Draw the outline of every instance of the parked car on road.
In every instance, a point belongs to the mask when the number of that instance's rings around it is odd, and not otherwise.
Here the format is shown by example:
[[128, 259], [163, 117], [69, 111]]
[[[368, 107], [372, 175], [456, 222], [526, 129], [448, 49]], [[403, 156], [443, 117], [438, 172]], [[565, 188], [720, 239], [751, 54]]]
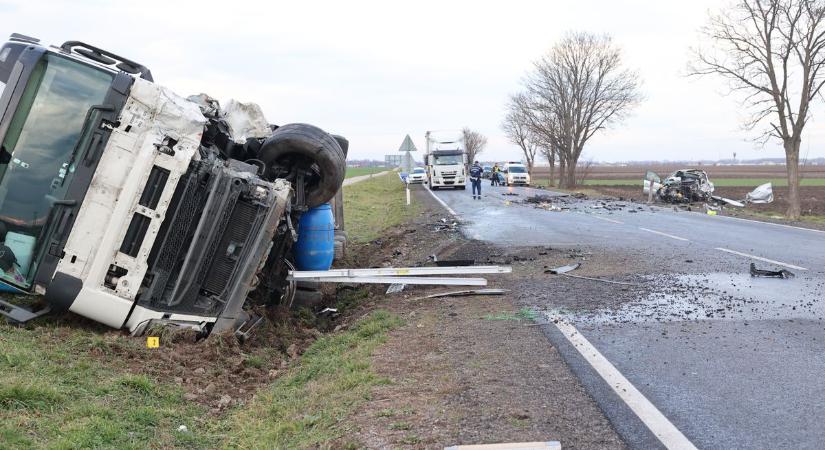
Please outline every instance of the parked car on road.
[[408, 176], [408, 184], [423, 184], [426, 178], [426, 171], [424, 168], [416, 167], [412, 171]]
[[482, 178], [487, 179], [491, 179], [492, 170], [492, 166], [486, 165], [484, 166], [483, 167], [483, 171]]
[[526, 166], [520, 163], [508, 162], [504, 167], [504, 175], [506, 186], [519, 185], [529, 186], [531, 182], [529, 173]]

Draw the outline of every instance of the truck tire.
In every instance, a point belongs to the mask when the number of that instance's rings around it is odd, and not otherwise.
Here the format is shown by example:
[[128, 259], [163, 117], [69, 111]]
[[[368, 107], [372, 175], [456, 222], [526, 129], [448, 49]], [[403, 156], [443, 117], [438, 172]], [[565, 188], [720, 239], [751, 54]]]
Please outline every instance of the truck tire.
[[259, 158], [267, 167], [266, 178], [270, 180], [287, 176], [291, 170], [297, 167], [312, 172], [306, 182], [305, 189], [306, 203], [309, 208], [318, 206], [329, 201], [341, 187], [344, 177], [346, 166], [345, 154], [338, 141], [332, 136], [317, 127], [307, 124], [296, 123], [278, 127], [260, 148]]
[[347, 158], [348, 152], [349, 141], [345, 138], [343, 136], [332, 134], [334, 135], [331, 135], [337, 142], [342, 150], [345, 159]]
[[294, 300], [290, 306], [294, 308], [300, 308], [302, 307], [313, 308], [321, 304], [323, 300], [323, 294], [317, 286], [309, 283], [298, 283], [294, 296]]

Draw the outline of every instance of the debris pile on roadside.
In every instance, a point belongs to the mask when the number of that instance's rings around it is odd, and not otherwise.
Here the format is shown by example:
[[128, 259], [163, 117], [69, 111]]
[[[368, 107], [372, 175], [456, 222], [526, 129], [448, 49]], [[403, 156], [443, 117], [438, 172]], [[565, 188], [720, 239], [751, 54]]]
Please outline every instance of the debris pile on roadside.
[[451, 219], [441, 218], [439, 221], [431, 224], [434, 232], [458, 232], [459, 230], [458, 225], [460, 224], [456, 221]]

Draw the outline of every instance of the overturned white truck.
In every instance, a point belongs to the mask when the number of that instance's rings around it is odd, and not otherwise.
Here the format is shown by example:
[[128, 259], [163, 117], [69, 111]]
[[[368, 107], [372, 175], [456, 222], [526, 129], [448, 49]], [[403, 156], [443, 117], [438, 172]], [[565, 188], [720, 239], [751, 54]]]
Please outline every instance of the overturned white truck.
[[347, 141], [306, 123], [270, 127], [256, 105], [231, 102], [224, 108], [206, 95], [184, 98], [154, 83], [150, 71], [142, 65], [91, 45], [70, 41], [59, 47], [44, 47], [35, 39], [14, 33], [0, 50], [0, 248], [0, 287], [7, 292], [44, 295], [46, 305], [40, 309], [25, 307], [7, 297], [0, 299], [0, 313], [20, 323], [52, 310], [68, 310], [115, 328], [125, 327], [137, 333], [156, 323], [175, 324], [196, 328], [204, 333], [241, 329], [252, 321], [244, 306], [254, 302], [270, 304], [288, 301], [292, 294], [287, 276], [301, 212], [329, 201], [340, 188], [344, 176]]

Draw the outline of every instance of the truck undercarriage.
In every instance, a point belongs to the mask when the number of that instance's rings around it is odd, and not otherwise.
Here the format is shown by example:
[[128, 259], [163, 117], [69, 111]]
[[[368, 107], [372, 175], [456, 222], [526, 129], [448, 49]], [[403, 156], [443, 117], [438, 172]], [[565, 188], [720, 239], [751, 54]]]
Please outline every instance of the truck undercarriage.
[[230, 101], [224, 107], [206, 94], [184, 98], [154, 83], [148, 68], [81, 42], [68, 42], [59, 48], [44, 48], [34, 39], [15, 34], [0, 50], [0, 80], [5, 86], [0, 97], [2, 151], [0, 158], [0, 283], [6, 292], [44, 294], [46, 308], [34, 312], [6, 301], [0, 302], [0, 313], [21, 322], [50, 309], [68, 310], [116, 328], [125, 327], [137, 333], [158, 322], [196, 328], [204, 333], [239, 329], [250, 319], [244, 307], [253, 301], [265, 304], [289, 303], [292, 292], [287, 277], [300, 214], [329, 201], [340, 188], [344, 176], [347, 141], [308, 124], [270, 125], [257, 105]]

